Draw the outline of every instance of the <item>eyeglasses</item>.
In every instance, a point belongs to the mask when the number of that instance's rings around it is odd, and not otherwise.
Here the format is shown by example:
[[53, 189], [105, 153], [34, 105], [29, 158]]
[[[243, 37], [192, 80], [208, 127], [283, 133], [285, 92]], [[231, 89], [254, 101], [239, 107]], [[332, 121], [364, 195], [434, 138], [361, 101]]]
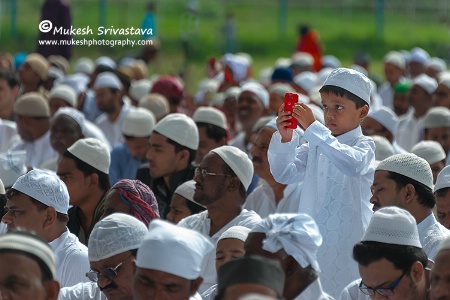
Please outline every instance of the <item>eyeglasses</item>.
[[113, 280], [118, 274], [117, 270], [119, 269], [124, 262], [134, 256], [129, 256], [128, 258], [121, 262], [116, 266], [113, 268], [106, 268], [99, 272], [91, 270], [85, 274], [92, 282], [98, 282], [100, 276], [103, 276], [109, 280]]
[[367, 287], [361, 280], [359, 287], [360, 290], [365, 294], [370, 296], [374, 296], [376, 292], [380, 295], [385, 296], [390, 296], [394, 295], [394, 290], [398, 285], [406, 273], [406, 270], [393, 284], [390, 288], [373, 288]]
[[224, 174], [212, 173], [208, 172], [204, 169], [198, 168], [198, 166], [195, 170], [195, 176], [201, 175], [202, 178], [204, 178], [208, 176], [231, 176], [228, 174]]

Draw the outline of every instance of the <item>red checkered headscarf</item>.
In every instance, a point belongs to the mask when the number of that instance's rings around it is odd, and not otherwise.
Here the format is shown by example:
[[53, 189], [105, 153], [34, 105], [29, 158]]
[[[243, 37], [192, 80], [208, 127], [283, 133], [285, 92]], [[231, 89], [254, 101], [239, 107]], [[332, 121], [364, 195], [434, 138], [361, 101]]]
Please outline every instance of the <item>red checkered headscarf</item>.
[[151, 189], [140, 181], [136, 180], [123, 179], [117, 182], [112, 188], [118, 191], [123, 202], [131, 208], [131, 214], [138, 219], [148, 226], [151, 220], [160, 217], [158, 207], [157, 201]]

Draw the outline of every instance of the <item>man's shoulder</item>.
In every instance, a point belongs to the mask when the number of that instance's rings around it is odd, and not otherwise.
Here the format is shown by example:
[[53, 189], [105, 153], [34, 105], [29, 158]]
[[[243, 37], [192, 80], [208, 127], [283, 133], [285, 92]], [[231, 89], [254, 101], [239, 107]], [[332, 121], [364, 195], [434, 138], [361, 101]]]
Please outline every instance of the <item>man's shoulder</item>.
[[203, 225], [203, 223], [206, 219], [206, 217], [208, 212], [206, 209], [205, 211], [195, 214], [194, 214], [183, 219], [177, 224], [178, 226], [190, 229], [197, 229]]

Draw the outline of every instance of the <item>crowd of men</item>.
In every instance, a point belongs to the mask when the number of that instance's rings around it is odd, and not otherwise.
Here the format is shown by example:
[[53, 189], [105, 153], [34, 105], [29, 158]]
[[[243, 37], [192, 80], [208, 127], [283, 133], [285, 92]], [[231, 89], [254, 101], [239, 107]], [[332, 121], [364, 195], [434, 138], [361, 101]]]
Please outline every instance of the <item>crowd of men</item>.
[[[443, 59], [430, 57], [426, 51], [417, 47], [410, 51], [390, 51], [384, 58], [384, 82], [370, 72], [370, 56], [358, 54], [350, 67], [344, 69], [336, 57], [324, 56], [319, 62], [310, 53], [298, 52], [261, 71], [258, 78], [253, 77], [252, 58], [247, 53], [226, 54], [211, 67], [193, 96], [189, 95], [180, 76], [149, 74], [145, 61], [127, 56], [116, 61], [103, 55], [94, 61], [85, 57], [71, 63], [61, 56], [30, 53], [23, 59], [4, 54], [0, 59], [0, 299], [178, 299], [274, 300], [387, 299], [450, 300], [450, 73]], [[299, 99], [291, 111], [284, 109], [285, 93], [296, 93]], [[289, 128], [293, 118], [299, 123], [295, 129]]]

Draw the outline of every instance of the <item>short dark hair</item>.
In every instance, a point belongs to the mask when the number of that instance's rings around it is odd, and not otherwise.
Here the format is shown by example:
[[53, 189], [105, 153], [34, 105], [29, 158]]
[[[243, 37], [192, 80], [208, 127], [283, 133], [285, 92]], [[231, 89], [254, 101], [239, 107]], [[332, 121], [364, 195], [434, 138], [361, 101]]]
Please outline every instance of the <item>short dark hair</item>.
[[[9, 189], [6, 195], [7, 199], [11, 199], [15, 197], [16, 196], [23, 194], [27, 196], [31, 200], [32, 204], [36, 207], [39, 212], [46, 210], [49, 206], [28, 195], [25, 194], [15, 189], [11, 188], [12, 189]], [[66, 223], [70, 220], [69, 219], [68, 215], [60, 212], [56, 211], [57, 216], [57, 220], [60, 222]]]
[[353, 248], [353, 257], [357, 262], [359, 264], [363, 266], [367, 266], [372, 263], [380, 260], [384, 258], [393, 264], [396, 268], [405, 272], [409, 273], [411, 267], [417, 260], [422, 264], [424, 268], [427, 266], [428, 260], [427, 256], [423, 249], [417, 247], [411, 246], [391, 244], [372, 241], [363, 241], [356, 244]]
[[366, 105], [369, 106], [369, 104], [361, 98], [358, 96], [340, 87], [328, 85], [324, 85], [319, 91], [321, 93], [330, 93], [335, 95], [341, 97], [345, 98], [355, 103], [357, 109], [358, 109]]
[[[131, 136], [123, 134], [123, 136], [125, 139], [126, 140], [133, 140], [138, 138], [142, 138], [140, 137]], [[148, 136], [146, 137], [144, 137], [148, 139], [150, 137]]]
[[0, 194], [0, 218], [2, 218], [6, 213], [5, 207], [7, 200], [7, 199], [6, 195], [2, 194]]
[[82, 171], [85, 176], [88, 176], [94, 173], [98, 175], [100, 188], [105, 192], [109, 190], [111, 186], [110, 181], [109, 175], [105, 173], [104, 173], [90, 165], [81, 160], [66, 150], [63, 154], [63, 158], [64, 157], [75, 160], [75, 163], [78, 170]]
[[442, 188], [436, 191], [435, 194], [435, 195], [439, 197], [443, 197], [447, 195], [447, 194], [450, 190], [450, 187], [445, 187], [447, 188]]
[[189, 153], [189, 159], [188, 164], [191, 164], [194, 160], [196, 156], [196, 153], [197, 151], [182, 145], [169, 138], [166, 137], [168, 143], [174, 146], [175, 148], [175, 153], [178, 153], [183, 150], [187, 150]]
[[400, 174], [395, 172], [388, 171], [388, 178], [395, 181], [397, 190], [399, 190], [404, 187], [408, 184], [412, 184], [413, 185], [418, 196], [418, 202], [422, 205], [429, 208], [433, 208], [435, 205], [435, 200], [434, 195], [432, 189], [421, 183], [409, 177]]
[[227, 138], [227, 131], [223, 128], [219, 127], [219, 126], [207, 123], [201, 122], [196, 122], [198, 128], [204, 127], [205, 128], [207, 137], [214, 140], [217, 143], [221, 141], [222, 139]]
[[16, 86], [19, 86], [19, 80], [17, 76], [14, 72], [7, 70], [0, 70], [0, 79], [2, 79], [6, 80], [10, 88], [12, 88]]
[[[222, 168], [223, 174], [230, 175], [233, 177], [237, 177], [237, 176], [230, 166], [229, 166], [224, 162], [222, 166]], [[243, 200], [244, 201], [246, 197], [246, 190], [242, 182], [240, 180], [239, 193]]]

